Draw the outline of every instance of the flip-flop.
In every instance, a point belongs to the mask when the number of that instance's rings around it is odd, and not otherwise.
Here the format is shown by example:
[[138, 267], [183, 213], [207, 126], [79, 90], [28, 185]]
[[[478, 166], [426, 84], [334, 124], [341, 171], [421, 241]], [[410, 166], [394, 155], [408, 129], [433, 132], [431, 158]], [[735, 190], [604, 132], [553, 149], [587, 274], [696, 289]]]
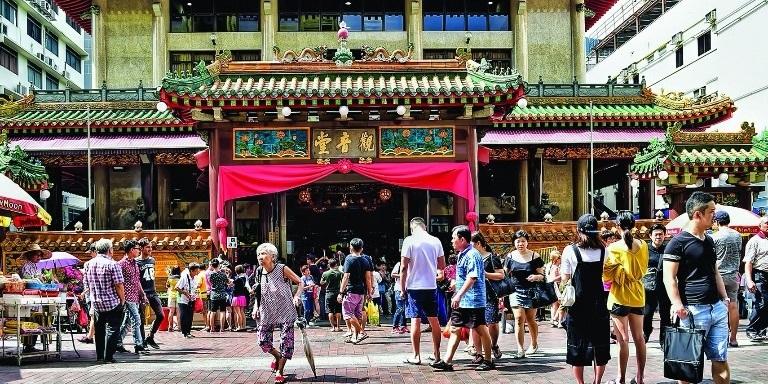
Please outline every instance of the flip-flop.
[[420, 360], [418, 361], [411, 361], [410, 358], [408, 358], [402, 362], [409, 365], [419, 365], [421, 364]]

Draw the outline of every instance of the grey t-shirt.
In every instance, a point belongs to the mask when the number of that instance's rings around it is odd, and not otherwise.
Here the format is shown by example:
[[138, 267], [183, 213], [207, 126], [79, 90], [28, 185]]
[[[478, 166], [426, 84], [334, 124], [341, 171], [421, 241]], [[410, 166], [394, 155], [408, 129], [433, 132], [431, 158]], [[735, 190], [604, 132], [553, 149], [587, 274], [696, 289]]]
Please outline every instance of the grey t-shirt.
[[741, 254], [742, 238], [739, 232], [729, 228], [721, 227], [718, 231], [712, 235], [714, 242], [717, 261], [717, 265], [720, 275], [725, 279], [730, 279], [735, 280], [739, 269], [741, 258]]

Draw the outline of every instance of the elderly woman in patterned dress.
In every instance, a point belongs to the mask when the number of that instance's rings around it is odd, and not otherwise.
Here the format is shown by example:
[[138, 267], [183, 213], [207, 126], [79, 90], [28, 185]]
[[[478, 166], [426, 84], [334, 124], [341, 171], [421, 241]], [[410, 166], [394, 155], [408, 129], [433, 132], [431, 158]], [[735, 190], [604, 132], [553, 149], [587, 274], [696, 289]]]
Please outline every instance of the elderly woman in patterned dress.
[[[302, 281], [291, 269], [282, 264], [276, 263], [277, 255], [277, 248], [272, 243], [263, 243], [257, 247], [257, 258], [260, 266], [256, 272], [257, 286], [260, 291], [255, 293], [260, 297], [257, 301], [252, 312], [253, 319], [259, 319], [259, 344], [263, 351], [274, 356], [271, 367], [275, 373], [275, 384], [285, 383], [283, 372], [286, 361], [292, 358], [294, 350], [294, 323], [297, 317], [296, 307], [301, 303]], [[281, 344], [279, 350], [273, 346], [273, 333], [275, 329], [280, 329]], [[292, 291], [292, 283], [298, 284], [295, 295]]]

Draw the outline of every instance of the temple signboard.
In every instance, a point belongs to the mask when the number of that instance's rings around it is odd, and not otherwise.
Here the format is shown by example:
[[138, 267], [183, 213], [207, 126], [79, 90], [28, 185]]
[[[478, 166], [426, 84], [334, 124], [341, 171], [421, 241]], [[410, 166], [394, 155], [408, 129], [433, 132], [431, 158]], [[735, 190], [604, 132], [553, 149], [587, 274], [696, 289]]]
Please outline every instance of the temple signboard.
[[327, 158], [372, 158], [376, 157], [377, 141], [375, 128], [355, 129], [318, 129], [312, 129], [312, 140], [311, 144], [312, 152], [312, 158], [324, 159]]
[[454, 127], [441, 126], [429, 127], [398, 127], [380, 127], [380, 148], [379, 157], [384, 158], [416, 158], [455, 157], [454, 146], [455, 142]]
[[310, 159], [309, 127], [287, 127], [285, 128], [234, 128], [234, 149], [233, 156], [235, 160], [251, 159], [256, 160], [287, 160]]

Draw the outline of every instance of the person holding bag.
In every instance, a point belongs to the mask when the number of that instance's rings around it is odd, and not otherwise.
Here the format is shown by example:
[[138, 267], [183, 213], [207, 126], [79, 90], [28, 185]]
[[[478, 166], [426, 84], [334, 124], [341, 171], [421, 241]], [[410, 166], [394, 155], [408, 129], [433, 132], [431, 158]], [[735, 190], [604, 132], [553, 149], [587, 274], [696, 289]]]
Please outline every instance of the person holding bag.
[[[718, 270], [713, 239], [706, 232], [712, 224], [716, 208], [713, 195], [696, 190], [686, 202], [686, 212], [692, 224], [670, 240], [664, 252], [663, 263], [664, 284], [671, 302], [671, 313], [681, 319], [681, 325], [685, 327], [694, 326], [705, 331], [704, 353], [711, 362], [712, 377], [715, 384], [730, 383], [730, 370], [727, 360], [727, 352], [729, 335], [728, 318], [728, 298], [723, 280]], [[673, 341], [666, 341], [664, 351], [666, 352], [680, 346], [670, 345]]]
[[648, 247], [646, 243], [638, 239], [634, 239], [630, 231], [635, 225], [634, 215], [628, 211], [619, 211], [616, 218], [616, 224], [621, 240], [613, 243], [607, 247], [608, 254], [602, 275], [603, 281], [612, 281], [607, 303], [607, 307], [610, 311], [619, 348], [618, 376], [615, 380], [611, 380], [608, 384], [621, 384], [625, 383], [625, 378], [629, 356], [629, 332], [631, 332], [635, 348], [637, 371], [635, 378], [631, 380], [631, 384], [642, 384], [646, 360], [646, 347], [643, 332], [643, 313], [645, 302], [645, 290], [641, 280], [648, 269]]
[[[491, 280], [498, 281], [502, 280], [504, 276], [503, 266], [499, 257], [491, 251], [491, 247], [489, 246], [481, 232], [476, 231], [471, 234], [471, 243], [475, 249], [479, 251], [483, 261], [486, 286], [486, 295], [485, 318], [491, 340], [492, 350], [494, 359], [498, 359], [502, 357], [502, 353], [498, 345], [499, 331], [499, 321], [502, 319], [499, 311], [499, 299], [491, 287]], [[475, 364], [481, 364], [483, 359], [480, 333], [473, 330], [472, 335], [472, 339], [476, 353], [472, 361]]]
[[[538, 326], [535, 318], [537, 310], [533, 302], [535, 290], [535, 283], [545, 281], [543, 270], [544, 263], [539, 254], [528, 249], [529, 234], [524, 230], [518, 230], [514, 235], [513, 240], [516, 250], [509, 253], [504, 262], [504, 272], [512, 277], [515, 284], [515, 291], [510, 297], [510, 304], [513, 310], [516, 323], [515, 331], [517, 342], [517, 352], [513, 355], [513, 359], [521, 359], [538, 351]], [[523, 349], [525, 326], [527, 322], [531, 337], [531, 344], [527, 351]]]
[[561, 278], [564, 284], [570, 283], [575, 293], [575, 299], [569, 308], [566, 320], [567, 346], [566, 363], [573, 366], [573, 373], [578, 384], [584, 384], [584, 366], [594, 366], [594, 382], [600, 383], [610, 356], [610, 320], [603, 289], [602, 274], [605, 257], [605, 249], [599, 235], [597, 218], [590, 214], [580, 216], [577, 225], [576, 242], [563, 250], [561, 265]]

